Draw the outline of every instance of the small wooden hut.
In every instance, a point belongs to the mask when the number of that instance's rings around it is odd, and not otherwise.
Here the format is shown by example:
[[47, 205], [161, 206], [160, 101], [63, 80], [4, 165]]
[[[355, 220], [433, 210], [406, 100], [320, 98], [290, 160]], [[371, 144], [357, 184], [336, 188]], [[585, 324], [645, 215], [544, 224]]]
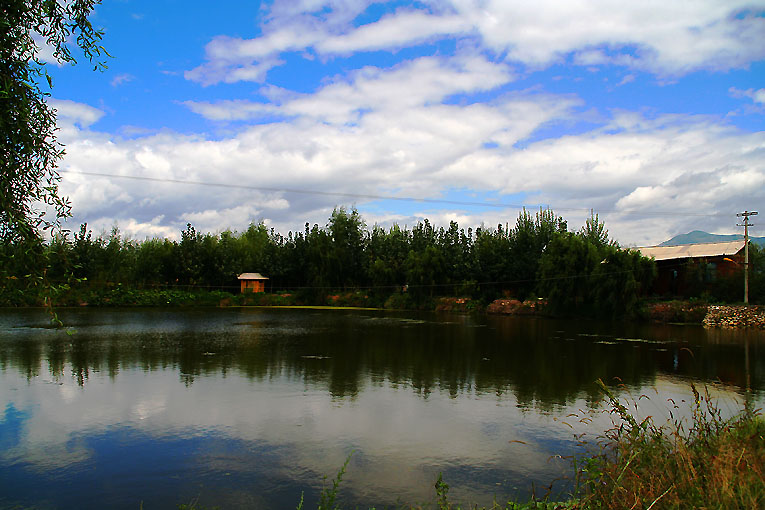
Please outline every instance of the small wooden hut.
[[263, 276], [259, 273], [245, 273], [238, 275], [241, 285], [241, 293], [250, 292], [257, 293], [265, 291], [265, 281], [269, 279], [269, 278]]

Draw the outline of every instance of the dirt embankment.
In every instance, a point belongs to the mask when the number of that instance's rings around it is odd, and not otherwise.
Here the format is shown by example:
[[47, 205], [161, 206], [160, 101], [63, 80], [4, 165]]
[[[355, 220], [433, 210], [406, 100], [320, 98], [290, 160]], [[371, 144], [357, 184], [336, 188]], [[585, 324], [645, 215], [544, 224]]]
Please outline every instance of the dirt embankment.
[[523, 302], [515, 299], [497, 299], [487, 306], [486, 311], [491, 314], [512, 315], [538, 315], [543, 309], [545, 302], [541, 300], [527, 300]]

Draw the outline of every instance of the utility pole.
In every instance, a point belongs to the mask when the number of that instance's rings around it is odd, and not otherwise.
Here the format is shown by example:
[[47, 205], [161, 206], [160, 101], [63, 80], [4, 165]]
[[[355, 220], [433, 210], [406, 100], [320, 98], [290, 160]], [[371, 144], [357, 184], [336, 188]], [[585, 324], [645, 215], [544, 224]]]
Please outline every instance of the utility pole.
[[742, 224], [737, 224], [737, 226], [743, 226], [745, 229], [745, 252], [744, 271], [745, 275], [744, 298], [744, 303], [748, 305], [749, 299], [748, 300], [749, 274], [749, 267], [748, 246], [749, 242], [748, 233], [748, 227], [753, 226], [749, 221], [749, 216], [759, 215], [757, 211], [745, 211], [742, 213], [738, 213], [736, 217], [743, 217], [744, 219]]

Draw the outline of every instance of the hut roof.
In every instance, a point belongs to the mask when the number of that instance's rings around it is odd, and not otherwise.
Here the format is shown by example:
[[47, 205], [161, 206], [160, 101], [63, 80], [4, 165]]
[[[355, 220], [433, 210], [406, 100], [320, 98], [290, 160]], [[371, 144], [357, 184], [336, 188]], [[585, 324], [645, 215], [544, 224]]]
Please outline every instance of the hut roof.
[[721, 256], [731, 256], [736, 254], [744, 248], [745, 241], [743, 239], [727, 242], [705, 243], [671, 246], [657, 246], [636, 248], [644, 257], [654, 257], [655, 261], [688, 258], [710, 257]]
[[238, 276], [239, 281], [240, 280], [265, 280], [269, 279], [268, 277], [264, 277], [259, 273], [243, 273]]

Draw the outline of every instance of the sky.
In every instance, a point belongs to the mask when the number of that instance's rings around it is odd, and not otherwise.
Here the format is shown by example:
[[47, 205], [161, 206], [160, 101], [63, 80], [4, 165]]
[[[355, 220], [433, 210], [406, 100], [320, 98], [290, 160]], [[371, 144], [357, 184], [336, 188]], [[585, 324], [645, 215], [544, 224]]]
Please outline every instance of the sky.
[[[58, 111], [58, 140], [65, 145], [60, 192], [70, 198], [74, 213], [66, 226], [75, 231], [83, 221], [97, 234], [117, 226], [125, 237], [140, 240], [150, 237], [177, 238], [188, 222], [201, 232], [241, 231], [260, 221], [283, 233], [303, 229], [306, 222], [324, 225], [335, 207], [357, 208], [369, 226], [413, 225], [424, 218], [444, 226], [454, 219], [463, 227], [513, 225], [521, 208], [550, 207], [577, 230], [593, 210], [623, 246], [647, 246], [695, 229], [718, 233], [741, 233], [736, 212], [765, 209], [765, 1], [714, 0], [640, 1], [584, 0], [574, 1], [452, 0], [375, 2], [366, 0], [295, 0], [266, 2], [105, 0], [91, 15], [92, 24], [105, 30], [102, 44], [112, 56], [101, 73], [81, 59], [77, 66], [49, 64], [54, 86], [49, 101]], [[765, 230], [755, 225], [750, 232], [761, 236]]]

